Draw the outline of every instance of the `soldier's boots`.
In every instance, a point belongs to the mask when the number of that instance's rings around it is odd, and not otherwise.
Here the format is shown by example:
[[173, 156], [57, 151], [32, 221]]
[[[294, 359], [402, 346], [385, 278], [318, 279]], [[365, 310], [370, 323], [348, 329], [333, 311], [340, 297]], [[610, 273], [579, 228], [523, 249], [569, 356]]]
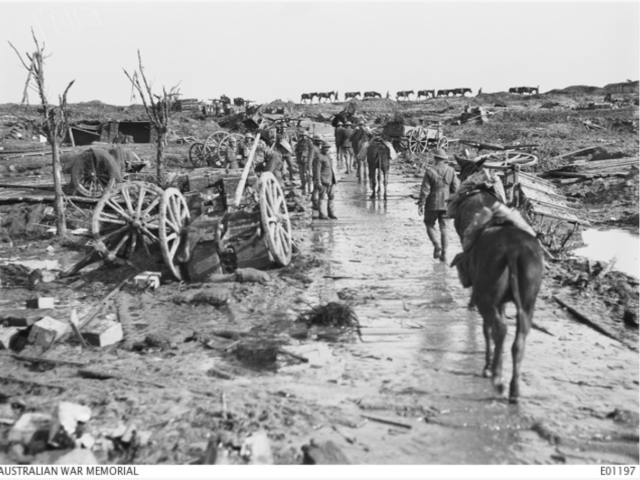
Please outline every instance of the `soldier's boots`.
[[327, 200], [320, 200], [319, 203], [319, 214], [318, 219], [323, 220], [325, 220], [330, 219], [329, 218], [325, 212], [327, 212]]
[[437, 233], [434, 227], [429, 227], [428, 225], [427, 230], [427, 232], [428, 236], [434, 247], [434, 251], [433, 256], [434, 259], [440, 259], [442, 251], [442, 250], [438, 241]]
[[448, 231], [445, 230], [441, 231], [441, 238], [442, 250], [439, 257], [440, 261], [446, 262], [446, 258], [448, 243], [448, 237], [447, 232]]

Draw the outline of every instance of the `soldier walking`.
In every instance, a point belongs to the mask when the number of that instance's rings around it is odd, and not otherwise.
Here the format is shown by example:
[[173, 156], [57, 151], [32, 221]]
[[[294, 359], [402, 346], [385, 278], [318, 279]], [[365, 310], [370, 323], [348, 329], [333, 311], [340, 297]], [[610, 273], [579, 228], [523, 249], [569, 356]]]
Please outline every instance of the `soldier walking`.
[[309, 177], [313, 183], [313, 190], [311, 198], [312, 202], [312, 208], [315, 210], [319, 210], [319, 206], [320, 184], [316, 179], [315, 175], [316, 167], [317, 160], [320, 155], [320, 147], [322, 143], [321, 137], [317, 134], [313, 136], [311, 151], [310, 156], [307, 162], [309, 169]]
[[307, 132], [303, 130], [299, 135], [299, 139], [295, 148], [296, 157], [301, 183], [302, 194], [305, 195], [309, 192], [311, 192], [312, 186], [312, 182], [310, 176], [308, 175], [309, 171], [309, 167], [308, 163], [311, 159], [313, 146], [312, 142], [309, 138]]
[[332, 160], [329, 154], [330, 144], [327, 142], [322, 142], [320, 153], [315, 160], [314, 171], [314, 181], [315, 187], [320, 191], [319, 202], [319, 215], [318, 219], [336, 219], [334, 199], [335, 191], [336, 179], [332, 164]]
[[341, 148], [341, 153], [344, 160], [346, 164], [346, 173], [349, 174], [353, 167], [353, 148], [351, 142], [351, 138], [353, 134], [352, 123], [349, 121], [347, 121], [343, 132]]
[[[442, 261], [446, 261], [448, 242], [447, 226], [445, 222], [446, 214], [446, 202], [450, 195], [456, 192], [459, 186], [459, 180], [454, 169], [445, 163], [449, 158], [443, 149], [438, 148], [433, 152], [435, 165], [427, 169], [424, 175], [418, 202], [419, 214], [424, 216], [424, 220], [428, 236], [434, 247], [433, 257]], [[438, 240], [435, 225], [437, 219], [440, 228], [441, 244]]]
[[344, 125], [342, 121], [338, 121], [334, 132], [334, 136], [337, 156], [338, 162], [341, 162], [342, 158], [342, 146], [344, 135], [345, 130]]

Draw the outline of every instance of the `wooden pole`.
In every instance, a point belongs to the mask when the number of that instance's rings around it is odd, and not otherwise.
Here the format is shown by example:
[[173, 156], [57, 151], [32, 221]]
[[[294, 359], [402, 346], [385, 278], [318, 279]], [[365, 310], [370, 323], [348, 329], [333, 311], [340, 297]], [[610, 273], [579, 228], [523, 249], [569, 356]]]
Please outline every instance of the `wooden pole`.
[[251, 170], [253, 159], [257, 150], [258, 143], [259, 143], [261, 134], [260, 133], [263, 123], [262, 121], [258, 132], [256, 135], [253, 146], [246, 164], [245, 165], [239, 184], [238, 184], [234, 200], [233, 207], [236, 208], [239, 206], [248, 176]]
[[69, 136], [71, 141], [72, 147], [74, 147], [76, 146], [75, 141], [71, 127], [69, 127], [68, 130]]

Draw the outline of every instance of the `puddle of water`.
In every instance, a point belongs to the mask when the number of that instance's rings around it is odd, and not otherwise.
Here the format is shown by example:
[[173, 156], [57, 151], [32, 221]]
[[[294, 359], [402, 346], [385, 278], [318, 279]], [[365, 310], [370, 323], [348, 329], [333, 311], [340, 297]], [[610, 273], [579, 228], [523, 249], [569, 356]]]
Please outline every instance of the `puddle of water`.
[[638, 278], [640, 276], [639, 257], [639, 236], [628, 232], [624, 230], [610, 230], [606, 231], [586, 230], [582, 232], [583, 240], [586, 246], [578, 249], [573, 252], [575, 255], [585, 257], [591, 260], [609, 262], [614, 256], [618, 258], [613, 269]]

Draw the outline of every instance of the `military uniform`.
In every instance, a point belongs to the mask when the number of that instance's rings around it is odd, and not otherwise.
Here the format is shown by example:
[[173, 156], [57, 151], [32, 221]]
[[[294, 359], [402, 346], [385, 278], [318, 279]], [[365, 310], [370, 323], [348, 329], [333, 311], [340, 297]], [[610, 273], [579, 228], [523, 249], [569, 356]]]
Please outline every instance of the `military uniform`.
[[237, 156], [238, 156], [237, 143], [234, 141], [228, 143], [225, 154], [226, 165], [228, 169], [236, 169], [240, 168]]
[[306, 194], [308, 190], [311, 191], [312, 185], [312, 180], [308, 174], [310, 169], [309, 165], [312, 155], [313, 143], [304, 132], [301, 136], [296, 145], [295, 149], [297, 164], [301, 182], [302, 194]]
[[332, 160], [329, 154], [329, 144], [325, 142], [322, 146], [320, 153], [314, 157], [314, 183], [320, 192], [319, 197], [319, 219], [338, 219], [335, 215], [335, 207], [334, 200], [336, 180], [335, 174], [333, 169]]
[[334, 132], [334, 137], [337, 154], [338, 161], [341, 161], [342, 157], [342, 146], [344, 135], [345, 129], [342, 122], [338, 122]]
[[316, 165], [318, 158], [321, 154], [320, 150], [319, 145], [321, 141], [319, 136], [315, 135], [311, 147], [310, 154], [308, 162], [310, 177], [312, 181], [313, 185], [313, 190], [311, 198], [312, 202], [312, 208], [315, 210], [319, 210], [319, 198], [321, 186], [321, 183], [317, 177], [316, 179]]
[[351, 126], [351, 122], [346, 122], [343, 134], [341, 146], [341, 151], [342, 159], [346, 165], [346, 174], [351, 173], [350, 172], [353, 167], [353, 159], [354, 153], [353, 148], [351, 142], [351, 138], [354, 132]]
[[280, 153], [287, 167], [287, 177], [289, 182], [293, 181], [293, 166], [291, 158], [291, 153], [284, 147], [279, 143], [283, 140], [287, 142], [291, 146], [292, 143], [290, 135], [279, 127], [276, 131], [275, 149]]
[[[446, 259], [446, 252], [448, 244], [447, 227], [445, 222], [447, 206], [446, 202], [450, 195], [456, 192], [460, 182], [454, 169], [443, 162], [448, 158], [444, 149], [435, 149], [434, 154], [436, 164], [432, 167], [427, 169], [424, 175], [418, 202], [420, 212], [424, 211], [424, 221], [428, 235], [434, 247], [434, 257], [443, 261]], [[441, 247], [438, 240], [435, 228], [436, 219], [438, 221], [441, 235]]]
[[284, 187], [283, 174], [283, 167], [284, 163], [281, 154], [275, 150], [265, 152], [265, 161], [258, 166], [256, 166], [256, 173], [265, 172], [271, 172], [276, 178], [281, 187]]

